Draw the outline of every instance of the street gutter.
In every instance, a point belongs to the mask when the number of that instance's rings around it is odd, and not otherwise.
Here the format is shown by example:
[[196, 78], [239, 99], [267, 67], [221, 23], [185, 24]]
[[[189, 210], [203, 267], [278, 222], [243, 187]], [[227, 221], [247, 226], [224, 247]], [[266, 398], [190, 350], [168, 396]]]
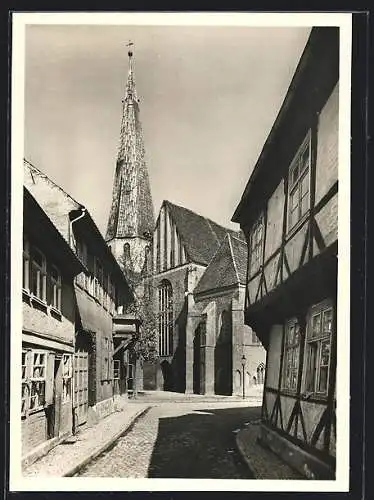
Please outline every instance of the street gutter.
[[132, 430], [136, 422], [148, 412], [152, 406], [151, 405], [145, 408], [142, 408], [136, 413], [128, 424], [113, 436], [104, 444], [95, 449], [84, 459], [78, 464], [63, 474], [63, 477], [70, 477], [74, 476], [81, 470], [85, 467], [92, 461], [110, 448], [114, 446], [117, 440], [125, 435]]

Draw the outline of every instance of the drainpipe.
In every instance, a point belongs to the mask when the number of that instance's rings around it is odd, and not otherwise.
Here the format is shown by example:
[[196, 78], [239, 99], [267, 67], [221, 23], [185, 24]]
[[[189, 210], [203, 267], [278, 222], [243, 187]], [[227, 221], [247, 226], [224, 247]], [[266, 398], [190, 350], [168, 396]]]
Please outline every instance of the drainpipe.
[[72, 237], [73, 233], [72, 228], [73, 224], [85, 216], [86, 212], [86, 208], [82, 206], [81, 205], [80, 209], [82, 213], [77, 217], [74, 219], [70, 220], [69, 227], [69, 242], [70, 246], [72, 242]]
[[[76, 219], [69, 220], [69, 245], [72, 246], [72, 236], [73, 232], [72, 229], [73, 223], [84, 217], [86, 213], [86, 208], [82, 206], [80, 207], [81, 213], [78, 217], [74, 218]], [[73, 435], [75, 435], [77, 430], [76, 427], [76, 408], [74, 405], [74, 401], [73, 399], [72, 410], [72, 427]], [[74, 379], [73, 382], [73, 386], [74, 388], [75, 381]], [[74, 358], [74, 353], [73, 355], [73, 360]], [[74, 395], [73, 393], [73, 397], [74, 399]], [[76, 247], [75, 250], [76, 252]]]

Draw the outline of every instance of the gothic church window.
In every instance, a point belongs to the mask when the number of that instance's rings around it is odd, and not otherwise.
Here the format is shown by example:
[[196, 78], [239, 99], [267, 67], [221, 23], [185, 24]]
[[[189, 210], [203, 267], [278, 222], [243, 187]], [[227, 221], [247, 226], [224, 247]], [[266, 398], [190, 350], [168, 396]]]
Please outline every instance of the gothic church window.
[[258, 366], [256, 371], [257, 375], [257, 384], [264, 384], [265, 372], [265, 368], [264, 363], [260, 363]]
[[173, 348], [173, 292], [172, 287], [169, 281], [163, 280], [158, 289], [158, 294], [159, 312], [158, 319], [159, 341], [159, 356], [168, 356], [172, 354]]

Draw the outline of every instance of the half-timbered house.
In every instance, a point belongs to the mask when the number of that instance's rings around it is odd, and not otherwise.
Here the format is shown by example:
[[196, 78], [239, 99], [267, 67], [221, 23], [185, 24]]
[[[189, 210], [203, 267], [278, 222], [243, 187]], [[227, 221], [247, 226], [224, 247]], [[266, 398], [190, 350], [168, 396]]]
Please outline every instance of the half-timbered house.
[[74, 395], [73, 402], [75, 427], [105, 416], [115, 409], [115, 396], [134, 389], [134, 374], [136, 370], [136, 357], [133, 348], [138, 336], [139, 322], [135, 319], [124, 314], [126, 308], [134, 298], [122, 271], [87, 209], [75, 200], [35, 166], [24, 160], [24, 183], [46, 213], [64, 239], [85, 267], [83, 271], [78, 274], [74, 283], [74, 298], [76, 305], [75, 330], [74, 381]]
[[313, 28], [281, 108], [252, 173], [232, 220], [239, 222], [248, 242], [248, 274], [246, 291], [245, 320], [255, 331], [267, 349], [267, 363], [262, 413], [261, 440], [309, 478], [333, 478], [335, 473], [336, 417], [335, 413], [337, 269], [338, 166], [339, 32], [338, 28]]
[[23, 272], [22, 295], [22, 377], [21, 404], [22, 454], [24, 465], [29, 464], [36, 459], [39, 455], [55, 445], [61, 440], [72, 434], [73, 430], [73, 366], [75, 327], [74, 277], [84, 271], [84, 267], [43, 210], [28, 190], [24, 187], [23, 222]]

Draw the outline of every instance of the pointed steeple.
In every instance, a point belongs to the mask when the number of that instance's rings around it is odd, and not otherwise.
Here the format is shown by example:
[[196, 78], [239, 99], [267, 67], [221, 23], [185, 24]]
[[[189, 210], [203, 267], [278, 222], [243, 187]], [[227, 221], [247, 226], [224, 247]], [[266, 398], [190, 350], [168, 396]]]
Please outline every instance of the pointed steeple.
[[114, 182], [111, 208], [107, 228], [106, 237], [107, 241], [119, 238], [146, 238], [154, 231], [154, 214], [148, 172], [145, 160], [145, 152], [142, 128], [139, 116], [139, 101], [136, 90], [133, 63], [133, 51], [129, 48], [134, 44], [128, 43], [129, 69], [123, 102], [119, 147]]

